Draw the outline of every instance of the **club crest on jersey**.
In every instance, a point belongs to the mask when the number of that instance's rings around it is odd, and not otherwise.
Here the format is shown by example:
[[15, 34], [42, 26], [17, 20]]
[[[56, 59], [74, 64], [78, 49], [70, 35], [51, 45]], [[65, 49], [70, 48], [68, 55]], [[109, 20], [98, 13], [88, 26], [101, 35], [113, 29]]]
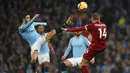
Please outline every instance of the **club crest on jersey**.
[[34, 31], [35, 30], [28, 30], [27, 33], [30, 33]]

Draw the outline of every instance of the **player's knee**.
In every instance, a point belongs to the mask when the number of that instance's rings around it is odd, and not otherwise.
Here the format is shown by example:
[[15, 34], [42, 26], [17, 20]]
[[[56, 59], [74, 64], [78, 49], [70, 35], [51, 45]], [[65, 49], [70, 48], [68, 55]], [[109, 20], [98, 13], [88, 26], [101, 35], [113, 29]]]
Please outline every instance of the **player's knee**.
[[72, 65], [70, 61], [66, 60], [64, 62], [67, 67], [71, 67]]
[[88, 64], [88, 60], [86, 60], [83, 58], [80, 64], [80, 68], [82, 68], [82, 66], [87, 66]]

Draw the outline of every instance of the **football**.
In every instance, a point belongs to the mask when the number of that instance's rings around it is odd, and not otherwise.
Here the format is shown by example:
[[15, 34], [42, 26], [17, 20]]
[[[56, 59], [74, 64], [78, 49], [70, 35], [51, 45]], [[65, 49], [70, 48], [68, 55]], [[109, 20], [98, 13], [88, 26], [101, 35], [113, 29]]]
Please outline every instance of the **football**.
[[88, 7], [87, 3], [82, 1], [82, 2], [79, 3], [78, 6], [77, 6], [79, 11], [85, 11]]

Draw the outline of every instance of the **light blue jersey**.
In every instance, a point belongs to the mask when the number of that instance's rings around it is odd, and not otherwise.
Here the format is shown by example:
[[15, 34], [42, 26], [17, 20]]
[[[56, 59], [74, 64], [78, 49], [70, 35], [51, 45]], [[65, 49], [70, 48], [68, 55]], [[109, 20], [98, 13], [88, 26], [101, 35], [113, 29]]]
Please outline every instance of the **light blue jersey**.
[[48, 42], [43, 45], [41, 47], [39, 54], [45, 54], [50, 52], [50, 50], [48, 46]]
[[34, 17], [32, 20], [31, 18], [31, 22], [30, 20], [27, 24], [22, 24], [19, 28], [19, 32], [21, 35], [29, 44], [31, 46], [35, 43], [40, 36], [36, 31], [34, 26], [37, 25], [41, 24], [45, 25], [47, 23], [34, 22]]
[[48, 47], [48, 42], [46, 42], [46, 43], [42, 45], [40, 50], [39, 54], [45, 54], [50, 52], [49, 45]]
[[64, 54], [64, 56], [67, 56], [72, 49], [73, 57], [82, 57], [85, 51], [90, 44], [90, 41], [85, 37], [81, 35], [80, 36], [79, 38], [76, 38], [76, 36], [72, 37], [69, 42], [68, 48], [66, 50]]

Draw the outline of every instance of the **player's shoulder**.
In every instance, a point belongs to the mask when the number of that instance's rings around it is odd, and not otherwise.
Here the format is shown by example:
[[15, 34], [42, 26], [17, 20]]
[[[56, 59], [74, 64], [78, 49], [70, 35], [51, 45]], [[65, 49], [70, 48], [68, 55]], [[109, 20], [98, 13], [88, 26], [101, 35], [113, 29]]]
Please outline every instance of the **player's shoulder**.
[[76, 37], [74, 36], [69, 40], [71, 41], [75, 40]]
[[25, 25], [22, 24], [18, 27], [21, 27]]
[[73, 36], [70, 40], [76, 39], [75, 38], [75, 36]]
[[19, 30], [23, 28], [24, 25], [22, 23], [18, 28]]
[[90, 27], [94, 27], [93, 26], [92, 22], [91, 24], [87, 24], [84, 26], [85, 28], [86, 29]]
[[104, 27], [107, 28], [106, 24], [103, 22], [100, 23], [104, 26], [102, 27], [106, 26]]
[[106, 26], [104, 22], [101, 22], [101, 24], [104, 24]]
[[89, 39], [84, 36], [82, 34], [81, 37], [82, 38], [85, 40], [87, 40]]
[[82, 35], [80, 35], [81, 38], [86, 38]]

